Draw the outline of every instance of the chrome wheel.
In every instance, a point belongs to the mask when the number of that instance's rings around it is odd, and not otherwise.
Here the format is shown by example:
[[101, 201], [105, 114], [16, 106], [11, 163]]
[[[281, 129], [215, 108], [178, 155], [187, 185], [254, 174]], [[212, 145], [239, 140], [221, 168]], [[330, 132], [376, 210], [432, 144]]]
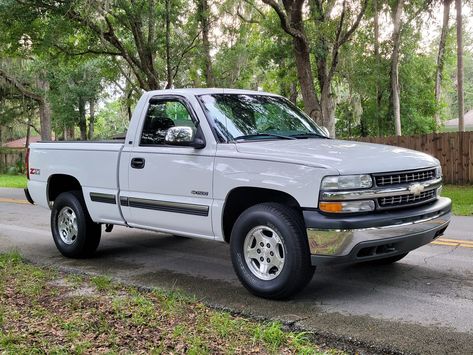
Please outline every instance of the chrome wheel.
[[284, 267], [286, 253], [284, 243], [278, 234], [272, 229], [266, 226], [257, 226], [248, 233], [245, 238], [243, 251], [245, 260], [251, 272], [257, 277], [262, 280], [271, 280], [275, 278], [280, 274]]
[[61, 239], [64, 243], [69, 245], [73, 244], [76, 240], [78, 235], [78, 229], [77, 218], [75, 212], [70, 207], [66, 206], [61, 209], [58, 215], [58, 219], [57, 221], [59, 234]]

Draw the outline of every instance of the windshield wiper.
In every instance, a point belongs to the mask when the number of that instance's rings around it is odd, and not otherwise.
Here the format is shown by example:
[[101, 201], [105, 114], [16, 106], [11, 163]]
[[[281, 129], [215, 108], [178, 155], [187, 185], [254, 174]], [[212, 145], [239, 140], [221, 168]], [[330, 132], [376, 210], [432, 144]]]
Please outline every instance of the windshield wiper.
[[296, 137], [283, 135], [276, 134], [270, 133], [257, 133], [255, 134], [251, 134], [239, 136], [234, 138], [235, 141], [261, 137], [272, 137], [280, 139], [287, 139], [292, 140], [297, 139]]
[[330, 138], [324, 135], [318, 133], [312, 132], [306, 132], [304, 133], [294, 134], [290, 135], [290, 137], [295, 138], [307, 138], [314, 137], [319, 138], [330, 139]]

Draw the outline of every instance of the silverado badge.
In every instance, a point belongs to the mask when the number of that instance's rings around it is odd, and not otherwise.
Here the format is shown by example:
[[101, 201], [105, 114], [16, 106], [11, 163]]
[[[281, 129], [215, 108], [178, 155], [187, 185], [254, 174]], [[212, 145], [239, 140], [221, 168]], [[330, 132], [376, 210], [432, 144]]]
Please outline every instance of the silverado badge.
[[409, 190], [414, 196], [418, 196], [424, 191], [424, 187], [423, 185], [419, 183], [416, 183], [409, 186]]

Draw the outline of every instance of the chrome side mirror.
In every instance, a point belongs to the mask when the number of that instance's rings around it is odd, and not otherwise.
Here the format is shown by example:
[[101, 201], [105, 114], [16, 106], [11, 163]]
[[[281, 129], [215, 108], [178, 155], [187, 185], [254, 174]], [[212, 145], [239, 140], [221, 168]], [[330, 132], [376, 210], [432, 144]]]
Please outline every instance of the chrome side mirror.
[[325, 136], [329, 138], [330, 137], [330, 133], [328, 129], [324, 126], [321, 126], [320, 128], [322, 132]]
[[168, 129], [164, 140], [165, 144], [179, 146], [189, 146], [193, 147], [197, 149], [201, 149], [205, 147], [205, 141], [201, 138], [196, 136], [193, 128], [186, 126], [175, 126]]
[[189, 145], [193, 142], [194, 138], [194, 132], [191, 127], [183, 126], [175, 126], [169, 128], [166, 133], [165, 138], [165, 143], [171, 145]]

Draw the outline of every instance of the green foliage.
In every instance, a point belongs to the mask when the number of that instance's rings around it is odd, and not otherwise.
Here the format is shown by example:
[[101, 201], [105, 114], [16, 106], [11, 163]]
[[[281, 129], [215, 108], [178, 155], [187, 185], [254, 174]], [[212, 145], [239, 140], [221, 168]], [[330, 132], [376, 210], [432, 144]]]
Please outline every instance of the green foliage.
[[452, 210], [455, 215], [466, 216], [473, 216], [473, 185], [467, 186], [463, 186], [445, 185], [442, 192], [442, 196], [448, 197], [452, 199]]
[[27, 181], [26, 176], [22, 175], [4, 175], [0, 174], [0, 187], [9, 188], [25, 188], [27, 184]]
[[[91, 122], [90, 103], [96, 103], [95, 138], [110, 138], [125, 133], [131, 110], [144, 89], [166, 88], [169, 72], [174, 87], [197, 87], [206, 85], [205, 70], [206, 55], [202, 37], [201, 18], [206, 15], [210, 26], [210, 50], [216, 86], [265, 90], [289, 97], [303, 108], [303, 102], [295, 64], [295, 55], [292, 38], [282, 29], [279, 17], [269, 6], [249, 1], [228, 0], [218, 3], [207, 1], [211, 9], [204, 13], [199, 10], [200, 1], [169, 0], [169, 12], [165, 0], [113, 1], [84, 0], [59, 2], [51, 0], [0, 1], [0, 68], [6, 69], [28, 89], [45, 97], [51, 103], [53, 127], [57, 138], [61, 139], [67, 131], [82, 126], [82, 133]], [[340, 137], [375, 135], [389, 135], [393, 133], [392, 111], [390, 100], [390, 58], [392, 50], [389, 26], [383, 21], [390, 16], [396, 1], [378, 1], [381, 25], [380, 54], [378, 60], [374, 54], [373, 7], [370, 3], [359, 28], [354, 33], [350, 40], [341, 47], [331, 89], [336, 103], [337, 133]], [[436, 104], [434, 98], [435, 73], [438, 39], [431, 39], [426, 47], [426, 34], [431, 32], [433, 23], [427, 12], [440, 10], [441, 5], [436, 3], [429, 9], [424, 1], [416, 0], [405, 4], [401, 37], [400, 73], [402, 126], [404, 135], [430, 132], [435, 129], [433, 117], [438, 110], [444, 120], [457, 117], [455, 73], [456, 66], [454, 29], [450, 31], [447, 41], [442, 103]], [[304, 27], [310, 47], [315, 89], [320, 96], [320, 68], [317, 61], [324, 57], [330, 62], [339, 27], [341, 2], [337, 2], [330, 16], [322, 18], [314, 2], [308, 1], [304, 11]], [[27, 98], [10, 85], [0, 80], [0, 123], [3, 140], [23, 137], [29, 120], [32, 132], [39, 131], [38, 106], [35, 101]], [[473, 109], [473, 57], [471, 53], [472, 36], [465, 29], [465, 110]], [[342, 31], [346, 31], [354, 21], [360, 2], [347, 2]], [[49, 82], [49, 93], [38, 89], [37, 78]], [[166, 16], [170, 20], [169, 43], [166, 34]], [[23, 38], [30, 38], [30, 46], [24, 46]], [[331, 2], [321, 5], [326, 13]]]
[[[85, 276], [79, 279], [71, 277], [63, 273], [25, 263], [16, 251], [6, 254], [0, 254], [0, 340], [0, 348], [7, 353], [96, 353], [100, 352], [115, 353], [187, 353], [191, 354], [216, 353], [253, 353], [276, 354], [282, 353], [307, 354], [345, 354], [337, 349], [320, 350], [319, 346], [309, 339], [306, 333], [286, 332], [279, 323], [263, 323], [211, 309], [195, 299], [178, 292], [155, 290], [150, 292], [112, 282], [108, 283], [101, 291], [95, 290], [97, 284], [102, 284], [102, 280]], [[173, 302], [172, 313], [166, 305], [172, 298]], [[30, 330], [27, 334], [24, 329]]]

